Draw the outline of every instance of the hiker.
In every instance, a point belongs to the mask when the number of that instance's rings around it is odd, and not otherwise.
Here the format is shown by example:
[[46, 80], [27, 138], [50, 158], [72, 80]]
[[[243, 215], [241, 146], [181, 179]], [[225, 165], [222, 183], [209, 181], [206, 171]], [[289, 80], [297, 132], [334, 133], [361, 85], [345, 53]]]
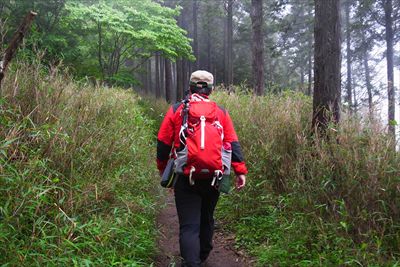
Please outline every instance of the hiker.
[[185, 100], [170, 107], [165, 116], [158, 133], [157, 156], [157, 167], [162, 175], [171, 157], [175, 159], [175, 165], [176, 180], [174, 186], [175, 202], [178, 215], [180, 228], [179, 241], [182, 260], [182, 266], [198, 266], [207, 259], [212, 248], [212, 240], [214, 229], [214, 210], [220, 194], [219, 185], [225, 175], [229, 175], [231, 166], [236, 174], [235, 187], [239, 190], [245, 186], [247, 170], [242, 154], [240, 145], [230, 117], [227, 111], [220, 107], [214, 102], [209, 100], [209, 96], [213, 89], [214, 78], [212, 74], [206, 71], [199, 70], [192, 73], [190, 79], [190, 88]]

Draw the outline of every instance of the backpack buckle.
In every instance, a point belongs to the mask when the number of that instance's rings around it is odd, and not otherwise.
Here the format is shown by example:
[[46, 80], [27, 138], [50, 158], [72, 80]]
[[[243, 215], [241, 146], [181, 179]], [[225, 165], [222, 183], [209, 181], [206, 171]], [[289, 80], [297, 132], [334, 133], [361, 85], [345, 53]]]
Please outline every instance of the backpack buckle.
[[212, 182], [211, 181], [211, 186], [216, 187], [220, 186], [219, 185], [219, 181], [221, 181], [223, 176], [223, 172], [220, 170], [215, 170]]

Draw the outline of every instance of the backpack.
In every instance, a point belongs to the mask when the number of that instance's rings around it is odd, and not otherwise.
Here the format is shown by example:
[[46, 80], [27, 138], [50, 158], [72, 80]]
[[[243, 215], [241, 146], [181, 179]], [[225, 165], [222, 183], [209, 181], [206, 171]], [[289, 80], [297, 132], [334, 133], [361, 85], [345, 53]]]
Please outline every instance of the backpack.
[[223, 175], [229, 175], [230, 171], [231, 153], [231, 148], [230, 143], [223, 143], [224, 137], [223, 125], [218, 121], [217, 112], [219, 108], [215, 102], [203, 100], [205, 101], [188, 101], [184, 102], [184, 107], [181, 115], [183, 118], [180, 134], [181, 148], [176, 154], [175, 165], [175, 172], [189, 177], [189, 181], [193, 185], [195, 179], [213, 178], [213, 184], [217, 180], [221, 179]]

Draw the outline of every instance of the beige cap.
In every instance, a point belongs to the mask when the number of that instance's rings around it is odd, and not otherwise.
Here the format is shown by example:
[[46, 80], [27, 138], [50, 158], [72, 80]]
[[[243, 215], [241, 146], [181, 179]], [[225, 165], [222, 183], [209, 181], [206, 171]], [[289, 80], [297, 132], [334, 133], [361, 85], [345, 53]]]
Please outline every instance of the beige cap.
[[214, 78], [212, 74], [206, 71], [202, 70], [197, 70], [191, 74], [190, 81], [195, 83], [200, 82], [206, 82], [207, 84], [212, 86], [214, 82]]

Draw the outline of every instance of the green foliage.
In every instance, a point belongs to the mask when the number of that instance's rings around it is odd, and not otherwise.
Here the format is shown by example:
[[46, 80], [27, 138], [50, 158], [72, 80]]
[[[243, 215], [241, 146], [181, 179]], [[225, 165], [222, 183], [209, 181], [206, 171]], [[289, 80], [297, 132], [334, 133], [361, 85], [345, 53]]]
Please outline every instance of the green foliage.
[[62, 62], [67, 65], [80, 77], [89, 77], [105, 81], [109, 84], [116, 85], [130, 86], [138, 83], [135, 77], [135, 70], [141, 67], [153, 54], [157, 53], [172, 60], [179, 58], [193, 59], [190, 39], [186, 37], [186, 31], [177, 26], [176, 18], [180, 12], [180, 7], [168, 8], [150, 0], [79, 1], [75, 0], [61, 0], [39, 1], [24, 0], [7, 3], [0, 11], [1, 21], [5, 20], [8, 31], [6, 42], [9, 40], [22, 19], [29, 10], [36, 10], [38, 14], [27, 40], [23, 55], [25, 59], [34, 59], [38, 51], [46, 51], [44, 59], [47, 63]]
[[49, 0], [45, 1], [37, 0], [27, 0], [11, 1], [5, 0], [0, 12], [0, 18], [4, 24], [6, 32], [5, 37], [5, 44], [9, 43], [12, 36], [26, 14], [32, 10], [38, 13], [34, 21], [31, 29], [25, 39], [25, 47], [24, 54], [30, 58], [35, 58], [37, 50], [46, 51], [45, 60], [49, 62], [55, 62], [62, 59], [69, 63], [74, 62], [78, 55], [76, 49], [76, 36], [71, 33], [71, 28], [73, 25], [66, 24], [64, 18], [67, 14], [65, 7], [66, 0]]
[[154, 169], [148, 167], [153, 160], [154, 149], [153, 134], [154, 122], [146, 117], [138, 104], [138, 97], [129, 92], [115, 89], [109, 90], [83, 85], [79, 86], [57, 68], [47, 69], [41, 64], [29, 65], [19, 63], [17, 71], [10, 72], [3, 85], [0, 103], [0, 262], [14, 266], [80, 266], [84, 265], [103, 266], [147, 266], [151, 263], [155, 248], [155, 189]]
[[156, 52], [160, 52], [166, 57], [172, 59], [183, 57], [191, 58], [191, 47], [189, 43], [189, 39], [185, 36], [186, 32], [177, 26], [175, 17], [179, 15], [179, 8], [171, 9], [160, 5], [149, 0], [141, 1], [135, 1], [120, 0], [116, 1], [101, 1], [95, 4], [76, 2], [72, 1], [66, 5], [70, 15], [64, 19], [70, 25], [79, 25], [79, 32], [85, 32], [79, 39], [79, 49], [82, 53], [82, 57], [96, 59], [96, 66], [99, 67], [102, 78], [111, 79], [118, 73], [120, 69], [134, 69], [134, 66], [126, 67], [127, 61], [132, 61], [137, 60], [142, 61]]

